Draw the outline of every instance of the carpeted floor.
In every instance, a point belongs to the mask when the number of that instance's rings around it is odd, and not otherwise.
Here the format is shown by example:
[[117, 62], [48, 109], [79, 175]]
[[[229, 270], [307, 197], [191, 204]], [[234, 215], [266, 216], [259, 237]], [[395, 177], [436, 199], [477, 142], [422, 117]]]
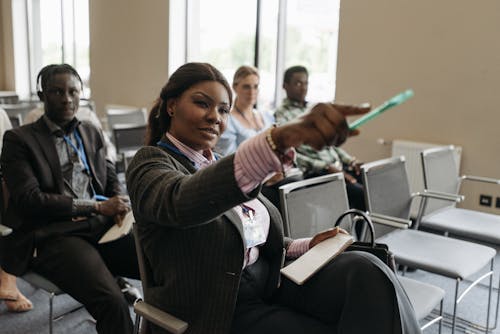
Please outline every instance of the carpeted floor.
[[[18, 281], [18, 285], [22, 292], [33, 302], [34, 306], [33, 310], [25, 313], [8, 313], [4, 304], [0, 303], [0, 334], [30, 334], [49, 333], [49, 294], [42, 290], [35, 288], [20, 278]], [[86, 310], [80, 307], [80, 304], [68, 295], [62, 295], [54, 297], [54, 319], [59, 315], [64, 314], [77, 308], [76, 310], [53, 322], [53, 334], [65, 334], [67, 333], [78, 334], [97, 333], [95, 327], [95, 323], [93, 319]], [[127, 280], [134, 285], [139, 287], [141, 282], [133, 280]], [[133, 320], [135, 316], [131, 307], [131, 313]]]
[[[18, 283], [22, 292], [32, 300], [34, 307], [32, 311], [20, 314], [16, 314], [7, 312], [4, 303], [0, 304], [0, 334], [30, 334], [49, 333], [48, 319], [49, 315], [49, 295], [45, 292], [34, 288], [20, 278]], [[485, 287], [476, 287], [471, 290], [470, 294], [463, 299], [459, 306], [458, 315], [466, 319], [485, 324], [486, 318], [486, 310], [488, 291]], [[96, 333], [95, 325], [91, 316], [83, 309], [79, 309], [54, 322], [54, 333], [69, 333], [73, 334]], [[427, 282], [441, 287], [446, 291], [444, 311], [452, 313], [452, 301], [455, 285], [453, 280], [418, 270], [407, 274], [408, 277]], [[54, 298], [54, 311], [56, 315], [67, 312], [78, 306], [77, 302], [67, 295], [61, 295]], [[497, 267], [495, 271], [494, 286], [498, 287], [500, 268], [500, 255], [497, 255], [496, 261]], [[493, 293], [491, 316], [491, 321], [495, 323], [495, 307], [497, 300], [497, 295]], [[432, 325], [423, 334], [433, 334], [438, 333], [438, 325]], [[443, 326], [443, 334], [452, 333], [449, 327]], [[500, 334], [500, 325], [489, 333]], [[466, 333], [482, 333], [479, 331], [470, 330]], [[131, 281], [134, 285], [139, 286], [141, 282]], [[466, 282], [461, 289], [462, 292], [466, 287]], [[456, 333], [464, 333], [459, 329]], [[132, 317], [133, 312], [131, 308]]]

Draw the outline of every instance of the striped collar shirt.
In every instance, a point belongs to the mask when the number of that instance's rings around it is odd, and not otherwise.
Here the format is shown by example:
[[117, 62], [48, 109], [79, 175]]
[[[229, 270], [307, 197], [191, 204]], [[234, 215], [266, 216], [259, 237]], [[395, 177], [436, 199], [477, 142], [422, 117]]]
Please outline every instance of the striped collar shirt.
[[216, 161], [215, 156], [211, 150], [201, 151], [194, 150], [177, 139], [167, 131], [166, 136], [179, 150], [183, 154], [191, 161], [193, 162], [196, 169], [202, 169], [210, 165]]

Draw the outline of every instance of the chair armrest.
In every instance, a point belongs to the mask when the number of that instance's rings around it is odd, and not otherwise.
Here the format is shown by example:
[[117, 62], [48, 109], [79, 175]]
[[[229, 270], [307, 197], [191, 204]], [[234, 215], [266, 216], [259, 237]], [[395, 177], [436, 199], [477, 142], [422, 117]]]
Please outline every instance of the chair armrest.
[[164, 329], [173, 334], [180, 334], [185, 332], [189, 324], [163, 311], [158, 308], [147, 303], [139, 299], [134, 305], [134, 311], [141, 316]]
[[0, 236], [5, 236], [9, 235], [12, 231], [12, 229], [4, 225], [0, 224]]
[[460, 179], [465, 180], [479, 182], [494, 184], [499, 184], [500, 186], [500, 179], [496, 179], [487, 177], [476, 176], [468, 175], [464, 175], [460, 177], [462, 178]]
[[373, 222], [379, 224], [402, 229], [406, 229], [410, 227], [412, 224], [411, 220], [390, 216], [374, 213], [369, 213], [369, 215]]
[[428, 190], [424, 190], [424, 192], [418, 192], [414, 194], [412, 194], [412, 196], [416, 196], [436, 199], [445, 200], [458, 203], [463, 201], [465, 197], [463, 195], [459, 195], [442, 192]]

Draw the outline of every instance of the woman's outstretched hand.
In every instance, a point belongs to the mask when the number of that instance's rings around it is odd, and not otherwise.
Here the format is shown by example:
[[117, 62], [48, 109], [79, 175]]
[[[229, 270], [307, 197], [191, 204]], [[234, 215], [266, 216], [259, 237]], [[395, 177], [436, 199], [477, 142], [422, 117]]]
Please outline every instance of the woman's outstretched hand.
[[360, 130], [349, 130], [346, 120], [346, 116], [356, 115], [360, 115], [369, 111], [371, 107], [365, 106], [359, 106], [343, 105], [327, 103], [319, 103], [313, 107], [310, 111], [302, 115], [295, 120], [273, 129], [272, 134], [272, 139], [276, 144], [279, 151], [285, 151], [291, 147], [295, 147], [306, 144], [318, 150], [322, 149], [325, 146], [340, 146], [350, 136], [357, 135]]

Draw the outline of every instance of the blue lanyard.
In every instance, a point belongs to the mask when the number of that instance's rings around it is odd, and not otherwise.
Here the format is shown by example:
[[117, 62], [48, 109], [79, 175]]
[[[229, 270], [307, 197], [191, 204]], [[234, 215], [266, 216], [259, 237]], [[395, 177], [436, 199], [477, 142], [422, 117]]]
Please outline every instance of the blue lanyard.
[[175, 146], [160, 140], [160, 141], [157, 142], [157, 146], [163, 147], [172, 152], [180, 155], [186, 158], [187, 159], [195, 166], [195, 163], [192, 161], [183, 153], [176, 147]]
[[74, 151], [75, 151], [82, 162], [86, 171], [90, 174], [90, 169], [88, 164], [86, 155], [84, 149], [83, 143], [81, 138], [77, 130], [73, 132], [77, 142], [77, 146], [73, 143], [68, 135], [64, 135], [63, 137], [67, 144], [69, 144]]
[[[75, 151], [82, 162], [84, 166], [85, 171], [87, 172], [89, 177], [91, 177], [90, 169], [86, 155], [84, 149], [83, 142], [77, 130], [73, 132], [77, 142], [77, 146], [73, 143], [68, 135], [64, 135], [63, 137], [66, 143], [70, 145], [71, 148]], [[93, 195], [93, 199], [97, 201], [105, 201], [109, 199], [107, 196], [101, 195], [96, 194], [91, 180], [90, 181], [90, 187], [92, 191]]]
[[253, 221], [253, 217], [255, 216], [255, 209], [254, 209], [247, 205], [243, 204], [241, 204], [242, 212], [244, 215], [248, 217]]
[[[159, 146], [167, 149], [174, 153], [175, 153], [184, 157], [191, 162], [192, 165], [197, 169], [198, 169], [194, 161], [191, 160], [175, 146], [160, 140], [160, 141], [157, 142], [157, 146]], [[219, 157], [218, 156], [217, 154], [214, 154], [214, 157], [216, 161], [217, 161]]]

